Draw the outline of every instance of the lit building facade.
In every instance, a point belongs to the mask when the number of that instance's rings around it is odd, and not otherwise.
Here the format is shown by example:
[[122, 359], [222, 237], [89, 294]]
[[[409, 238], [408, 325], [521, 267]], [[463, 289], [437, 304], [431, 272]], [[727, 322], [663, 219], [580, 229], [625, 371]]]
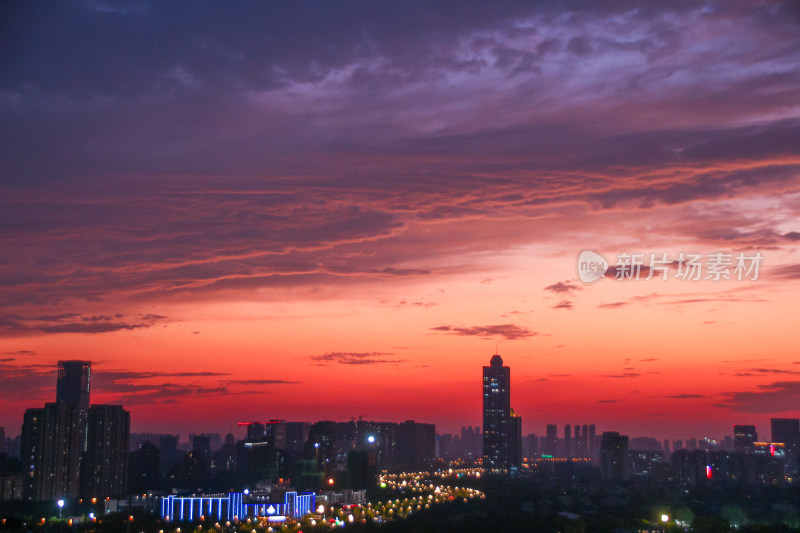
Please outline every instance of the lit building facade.
[[257, 495], [240, 492], [233, 492], [226, 495], [181, 497], [172, 495], [165, 497], [161, 500], [161, 518], [173, 522], [196, 522], [208, 520], [245, 520], [249, 518], [265, 518], [280, 522], [288, 518], [299, 518], [306, 514], [314, 512], [315, 506], [315, 493], [299, 493], [291, 491], [285, 493], [283, 502], [270, 502]]

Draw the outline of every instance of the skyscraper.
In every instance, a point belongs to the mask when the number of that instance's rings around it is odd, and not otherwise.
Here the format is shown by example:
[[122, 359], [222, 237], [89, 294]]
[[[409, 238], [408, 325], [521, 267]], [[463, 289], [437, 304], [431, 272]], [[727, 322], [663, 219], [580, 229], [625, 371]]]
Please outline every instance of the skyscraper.
[[511, 414], [510, 401], [510, 368], [503, 365], [503, 359], [496, 354], [490, 359], [490, 366], [483, 366], [483, 466], [488, 471], [507, 471], [510, 465], [510, 454], [510, 418]]
[[90, 403], [90, 395], [91, 361], [68, 360], [58, 362], [57, 386], [56, 401], [73, 406], [84, 411], [88, 411]]

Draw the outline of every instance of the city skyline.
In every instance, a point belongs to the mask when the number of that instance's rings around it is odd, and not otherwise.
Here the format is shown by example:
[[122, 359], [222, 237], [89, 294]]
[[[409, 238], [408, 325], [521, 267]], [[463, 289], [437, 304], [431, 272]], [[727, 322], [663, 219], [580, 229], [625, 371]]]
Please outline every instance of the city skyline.
[[[416, 420], [435, 424], [439, 433], [481, 424], [479, 366], [498, 351], [513, 370], [513, 404], [524, 434], [545, 434], [547, 424], [595, 423], [597, 430], [670, 439], [730, 435], [735, 424], [766, 432], [772, 419], [800, 417], [800, 331], [793, 327], [800, 276], [800, 111], [797, 96], [800, 67], [800, 12], [795, 2], [716, 2], [661, 5], [573, 3], [542, 7], [525, 2], [296, 5], [273, 3], [226, 10], [223, 6], [149, 2], [121, 5], [94, 2], [53, 4], [44, 10], [20, 1], [0, 5], [4, 57], [0, 88], [0, 425], [15, 436], [29, 407], [54, 401], [57, 361], [92, 361], [92, 401], [129, 409], [132, 432], [227, 432], [239, 422], [257, 420]], [[591, 284], [581, 280], [579, 258], [589, 251], [609, 268]], [[640, 252], [642, 279], [615, 280], [615, 267]], [[737, 280], [737, 258], [761, 258], [757, 269]], [[696, 253], [705, 268], [696, 282], [681, 275]], [[729, 280], [709, 278], [722, 253], [730, 260]]]
[[[522, 432], [521, 415], [510, 406], [510, 367], [504, 365], [499, 353], [491, 355], [490, 366], [483, 366], [482, 393], [482, 426], [474, 426], [474, 442], [464, 444], [472, 451], [464, 452], [487, 461], [500, 471], [507, 470], [519, 462], [531, 445], [527, 441], [535, 436], [537, 453], [558, 454], [568, 458], [591, 454], [598, 434], [595, 424], [575, 424], [574, 441], [571, 423], [563, 424], [563, 437], [559, 437], [558, 426], [550, 421], [545, 426], [546, 431]], [[731, 432], [715, 435], [705, 431], [701, 437], [688, 435], [663, 439], [665, 452], [675, 445], [683, 449], [684, 437], [689, 451], [704, 443], [712, 449], [734, 448], [738, 451], [752, 453], [754, 443], [780, 442], [792, 446], [797, 446], [798, 419], [770, 417], [770, 432], [766, 433], [763, 429], [759, 440], [756, 425], [734, 424]], [[47, 401], [45, 408], [55, 408], [60, 405], [69, 409], [66, 417], [79, 417], [84, 451], [91, 445], [88, 435], [87, 416], [91, 415], [89, 408], [91, 361], [70, 360], [58, 361], [55, 403]], [[363, 416], [352, 416], [343, 421], [312, 416], [308, 419], [296, 421], [279, 418], [256, 417], [247, 421], [231, 422], [227, 434], [236, 437], [252, 438], [262, 433], [284, 446], [291, 440], [294, 447], [302, 447], [303, 439], [297, 435], [289, 437], [284, 427], [281, 433], [274, 434], [276, 424], [300, 425], [307, 431], [311, 418], [322, 424], [381, 424], [416, 423], [408, 418], [397, 420], [365, 420]], [[130, 434], [144, 436], [175, 436], [175, 444], [192, 445], [192, 440], [198, 436], [213, 435], [221, 442], [227, 430], [190, 428], [188, 433], [143, 428]], [[43, 409], [28, 407], [20, 435], [15, 436], [24, 443], [24, 434], [29, 415], [40, 417]], [[661, 447], [660, 439], [645, 434], [632, 434], [633, 440], [648, 441]], [[92, 403], [91, 409], [122, 409], [126, 406]], [[440, 436], [458, 436], [458, 432], [435, 430], [437, 443]], [[462, 439], [466, 431], [473, 432], [472, 425], [460, 427]], [[4, 426], [0, 426], [0, 435], [5, 446], [6, 433]], [[424, 421], [415, 421], [432, 428], [436, 425]], [[140, 444], [153, 437], [144, 437]], [[614, 428], [600, 428], [602, 432]], [[181, 440], [181, 435], [186, 436], [188, 440]], [[12, 430], [9, 439], [15, 438]], [[130, 428], [130, 420], [124, 424]]]

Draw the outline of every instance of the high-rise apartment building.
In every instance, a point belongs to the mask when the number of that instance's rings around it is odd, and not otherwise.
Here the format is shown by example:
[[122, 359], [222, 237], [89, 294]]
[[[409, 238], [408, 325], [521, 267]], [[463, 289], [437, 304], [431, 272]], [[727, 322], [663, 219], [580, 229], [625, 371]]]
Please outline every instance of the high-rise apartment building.
[[81, 455], [85, 439], [84, 432], [85, 417], [83, 411], [67, 403], [58, 402], [46, 404], [44, 408], [28, 409], [25, 414], [22, 430], [21, 456], [26, 480], [26, 498], [36, 501], [49, 500], [67, 497], [74, 498], [79, 496]]
[[84, 497], [103, 497], [124, 495], [127, 489], [128, 461], [128, 453], [130, 438], [130, 413], [120, 405], [94, 405], [88, 410], [87, 439], [90, 445], [84, 454], [81, 475], [81, 491]]

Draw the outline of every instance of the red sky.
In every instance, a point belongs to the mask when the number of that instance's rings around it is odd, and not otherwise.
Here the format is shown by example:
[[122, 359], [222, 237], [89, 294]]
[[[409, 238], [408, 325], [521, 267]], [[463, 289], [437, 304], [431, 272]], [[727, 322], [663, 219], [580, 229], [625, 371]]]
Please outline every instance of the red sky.
[[[408, 419], [437, 423], [439, 433], [480, 424], [480, 370], [497, 348], [512, 371], [512, 406], [523, 416], [524, 432], [543, 433], [546, 423], [593, 423], [603, 429], [661, 438], [722, 437], [734, 423], [755, 423], [765, 439], [770, 416], [800, 417], [800, 332], [795, 325], [800, 275], [800, 13], [792, 2], [731, 2], [661, 5], [574, 3], [545, 8], [513, 3], [454, 6], [443, 4], [266, 5], [234, 10], [147, 2], [124, 7], [97, 2], [57, 5], [47, 12], [14, 1], [1, 7], [7, 59], [0, 86], [0, 426], [17, 435], [24, 410], [55, 399], [55, 365], [60, 358], [93, 361], [93, 402], [121, 403], [131, 410], [133, 431], [227, 432], [243, 420]], [[727, 281], [662, 279], [583, 283], [577, 277], [577, 257], [589, 248], [616, 264], [618, 253], [762, 254], [759, 278]]]

